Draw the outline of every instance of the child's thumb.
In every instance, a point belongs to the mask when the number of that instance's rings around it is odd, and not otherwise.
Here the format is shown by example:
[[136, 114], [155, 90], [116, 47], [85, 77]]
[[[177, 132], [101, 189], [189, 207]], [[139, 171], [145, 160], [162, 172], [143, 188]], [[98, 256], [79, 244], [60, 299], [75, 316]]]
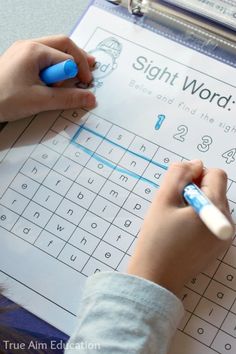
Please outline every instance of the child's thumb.
[[186, 185], [194, 180], [198, 179], [201, 175], [203, 170], [203, 164], [201, 160], [192, 160], [194, 161], [187, 162], [173, 163], [169, 168], [161, 185], [159, 192], [159, 197], [161, 196], [162, 200], [166, 202], [167, 204], [178, 205], [183, 202], [182, 194], [183, 190]]

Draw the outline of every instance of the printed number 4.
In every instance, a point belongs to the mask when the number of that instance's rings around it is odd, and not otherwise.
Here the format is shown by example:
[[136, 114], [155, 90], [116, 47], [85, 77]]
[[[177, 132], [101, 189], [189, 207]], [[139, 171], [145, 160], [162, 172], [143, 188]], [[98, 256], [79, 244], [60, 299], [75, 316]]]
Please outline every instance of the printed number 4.
[[222, 156], [224, 158], [226, 163], [229, 164], [235, 161], [236, 148], [233, 148], [223, 153]]

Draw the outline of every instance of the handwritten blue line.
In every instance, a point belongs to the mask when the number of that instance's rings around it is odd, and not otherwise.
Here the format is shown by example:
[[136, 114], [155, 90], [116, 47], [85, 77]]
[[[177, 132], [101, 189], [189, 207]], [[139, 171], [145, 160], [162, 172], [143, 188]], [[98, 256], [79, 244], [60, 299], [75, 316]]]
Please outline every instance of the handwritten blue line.
[[125, 148], [121, 145], [117, 143], [116, 143], [102, 135], [84, 126], [81, 126], [76, 133], [72, 139], [74, 141], [79, 135], [81, 131], [81, 129], [83, 129], [89, 132], [90, 132], [96, 136], [101, 138], [115, 146], [116, 146], [128, 152], [133, 155], [142, 159], [148, 162], [165, 170], [169, 169], [168, 168], [168, 166], [161, 164], [150, 159], [144, 156], [134, 152], [130, 150]]
[[121, 145], [113, 141], [83, 125], [81, 125], [73, 137], [71, 143], [75, 145], [93, 158], [99, 162], [112, 169], [130, 176], [136, 179], [146, 182], [151, 185], [158, 189], [159, 185], [152, 181], [146, 178], [135, 173], [120, 167], [104, 159], [94, 152], [76, 142], [76, 140], [83, 129], [108, 142], [112, 145], [113, 145], [122, 149], [129, 153], [146, 161], [167, 171], [168, 167], [164, 165], [154, 161], [144, 156], [125, 148]]
[[104, 159], [95, 153], [88, 149], [73, 141], [72, 140], [72, 144], [76, 145], [78, 148], [82, 150], [93, 158], [99, 162], [100, 162], [110, 168], [117, 171], [128, 175], [136, 179], [141, 180], [157, 188], [159, 187], [159, 185], [146, 178], [135, 173], [119, 167], [108, 161]]

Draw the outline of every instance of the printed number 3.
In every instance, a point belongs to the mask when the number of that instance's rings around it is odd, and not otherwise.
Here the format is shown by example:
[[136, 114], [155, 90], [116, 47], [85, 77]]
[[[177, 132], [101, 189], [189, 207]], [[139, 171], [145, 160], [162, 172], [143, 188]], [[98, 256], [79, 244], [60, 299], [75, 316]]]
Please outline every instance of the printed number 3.
[[[202, 137], [202, 141], [201, 143], [197, 145], [198, 150], [202, 152], [206, 152], [209, 150], [211, 143], [212, 145], [213, 140], [210, 136], [206, 135]], [[177, 133], [173, 135], [173, 138], [179, 141], [184, 142], [185, 140], [185, 138], [188, 132], [188, 127], [185, 125], [181, 125], [177, 127]]]
[[202, 143], [197, 145], [198, 150], [202, 152], [206, 152], [210, 149], [209, 148], [213, 141], [211, 137], [206, 135], [207, 136], [203, 136], [202, 139]]

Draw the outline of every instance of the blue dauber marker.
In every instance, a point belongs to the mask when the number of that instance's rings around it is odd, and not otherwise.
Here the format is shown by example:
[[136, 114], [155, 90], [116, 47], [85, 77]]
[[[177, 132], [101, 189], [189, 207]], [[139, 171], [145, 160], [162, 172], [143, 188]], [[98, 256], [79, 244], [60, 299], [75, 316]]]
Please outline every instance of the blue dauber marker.
[[40, 79], [47, 85], [49, 85], [75, 77], [78, 73], [79, 70], [77, 65], [74, 60], [70, 59], [64, 61], [48, 67], [44, 69], [40, 72]]
[[234, 228], [227, 218], [205, 195], [193, 182], [184, 187], [183, 195], [188, 204], [193, 208], [200, 218], [212, 233], [220, 239], [225, 240], [232, 238], [235, 232]]

